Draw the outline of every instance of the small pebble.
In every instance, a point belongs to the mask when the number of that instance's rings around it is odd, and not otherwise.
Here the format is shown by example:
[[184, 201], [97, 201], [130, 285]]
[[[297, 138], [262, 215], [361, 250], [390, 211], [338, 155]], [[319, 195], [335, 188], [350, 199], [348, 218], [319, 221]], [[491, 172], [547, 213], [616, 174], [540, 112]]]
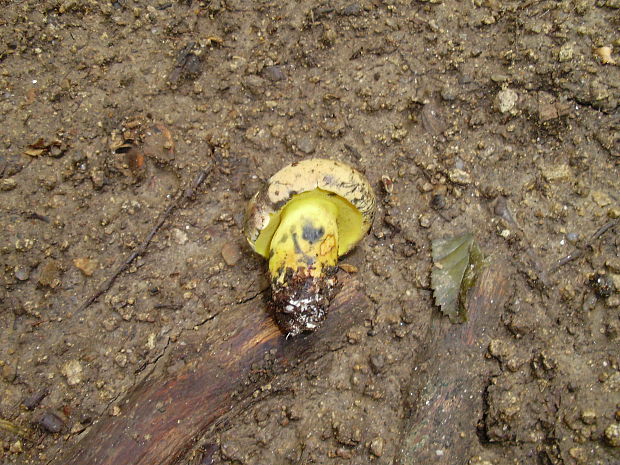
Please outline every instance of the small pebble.
[[453, 86], [450, 85], [446, 85], [441, 89], [440, 94], [443, 100], [448, 101], [452, 101], [456, 99], [457, 95], [457, 89]]
[[590, 425], [596, 423], [596, 412], [590, 409], [586, 409], [581, 412], [581, 419], [585, 424]]
[[23, 452], [23, 448], [21, 440], [18, 440], [16, 441], [10, 445], [9, 450], [11, 453], [16, 454]]
[[[610, 258], [606, 260], [605, 265], [611, 271], [614, 273], [618, 273], [620, 274], [620, 256], [616, 257], [610, 257]], [[613, 273], [612, 275], [612, 279], [614, 277]], [[619, 279], [620, 275], [618, 275]], [[618, 288], [620, 288], [619, 284]], [[620, 280], [619, 283], [620, 284]]]
[[64, 427], [65, 422], [59, 415], [51, 411], [47, 411], [37, 422], [38, 426], [39, 426], [44, 430], [52, 434], [60, 432]]
[[496, 98], [496, 105], [498, 109], [501, 113], [507, 113], [513, 110], [518, 100], [518, 95], [515, 90], [509, 89], [504, 89], [499, 92]]
[[24, 399], [22, 403], [27, 410], [31, 410], [35, 409], [48, 394], [50, 392], [46, 388], [36, 391]]
[[128, 358], [126, 354], [124, 353], [118, 353], [114, 358], [115, 363], [120, 367], [122, 368], [126, 367], [126, 366], [128, 362]]
[[605, 192], [601, 191], [593, 191], [592, 194], [592, 198], [596, 204], [600, 207], [605, 207], [611, 204], [612, 200], [609, 195]]
[[514, 217], [511, 212], [506, 197], [500, 196], [497, 200], [495, 204], [494, 211], [495, 214], [509, 223], [516, 224]]
[[451, 169], [448, 174], [450, 181], [456, 184], [466, 185], [471, 183], [471, 178], [469, 174], [463, 170], [459, 169]]
[[613, 447], [620, 447], [620, 424], [611, 424], [605, 429], [604, 433], [605, 439], [608, 444]]
[[70, 430], [71, 434], [75, 435], [80, 433], [86, 429], [86, 426], [79, 422], [76, 422], [71, 428]]
[[577, 461], [577, 463], [586, 463], [587, 459], [587, 454], [586, 452], [583, 448], [579, 447], [574, 447], [569, 449], [569, 455]]
[[503, 363], [514, 355], [514, 350], [512, 346], [503, 340], [499, 339], [492, 339], [489, 344], [488, 348], [489, 354], [501, 361]]
[[11, 383], [14, 381], [17, 375], [17, 365], [16, 361], [12, 361], [2, 366], [2, 372], [1, 370], [2, 377], [6, 382]]
[[360, 342], [362, 340], [364, 332], [364, 329], [359, 327], [352, 327], [347, 333], [347, 339], [350, 344], [356, 344]]
[[353, 452], [349, 449], [342, 447], [341, 447], [337, 449], [336, 448], [335, 455], [346, 460], [351, 459], [353, 455]]
[[265, 80], [257, 75], [249, 75], [244, 79], [242, 83], [245, 89], [246, 89], [252, 94], [256, 96], [260, 96], [264, 93], [265, 87]]
[[381, 437], [377, 437], [372, 440], [370, 444], [370, 451], [373, 455], [377, 457], [381, 457], [382, 456], [384, 452], [385, 440]]
[[342, 15], [345, 16], [356, 16], [360, 14], [362, 10], [359, 4], [355, 3], [351, 4], [350, 4], [343, 9], [342, 11]]
[[446, 200], [444, 195], [440, 194], [434, 194], [431, 200], [431, 207], [436, 210], [440, 210], [446, 207]]
[[14, 274], [16, 279], [20, 281], [24, 281], [28, 280], [30, 271], [28, 266], [21, 265], [17, 265], [14, 270]]
[[77, 258], [73, 260], [74, 266], [80, 270], [84, 275], [88, 277], [92, 275], [96, 270], [98, 265], [98, 261], [94, 259], [90, 259], [85, 257], [81, 258]]
[[605, 46], [594, 49], [594, 54], [600, 59], [602, 64], [616, 64], [616, 61], [611, 57], [612, 49], [612, 48], [608, 46]]
[[558, 165], [553, 165], [546, 167], [542, 170], [542, 175], [548, 182], [552, 182], [565, 181], [571, 178], [572, 174], [570, 169], [568, 165], [564, 164], [560, 164]]
[[297, 421], [303, 418], [303, 409], [301, 405], [294, 404], [294, 405], [289, 406], [287, 409], [287, 418], [292, 421]]
[[606, 298], [612, 295], [615, 291], [615, 287], [614, 283], [612, 279], [609, 275], [600, 273], [595, 273], [590, 280], [589, 284], [599, 298]]
[[228, 266], [233, 266], [240, 260], [242, 256], [242, 252], [240, 248], [236, 242], [226, 242], [222, 248], [221, 253], [224, 260]]
[[588, 312], [594, 309], [594, 308], [596, 304], [597, 300], [596, 296], [592, 294], [588, 294], [588, 295], [584, 300], [582, 304], [582, 309], [584, 312]]
[[509, 81], [510, 80], [510, 76], [500, 73], [492, 73], [490, 77], [493, 82], [500, 83], [504, 83]]
[[309, 154], [313, 153], [315, 150], [315, 144], [313, 140], [309, 137], [307, 136], [302, 136], [297, 142], [297, 146], [299, 150], [303, 153], [308, 155]]
[[569, 43], [564, 44], [560, 49], [558, 53], [558, 61], [562, 63], [571, 61], [573, 59], [574, 51], [574, 44], [573, 44], [569, 42]]
[[386, 175], [382, 175], [381, 178], [381, 183], [386, 194], [390, 195], [392, 194], [394, 189], [394, 185], [393, 181], [390, 177]]
[[471, 457], [467, 463], [469, 465], [495, 465], [493, 462], [486, 460], [479, 456], [473, 456], [475, 457]]
[[76, 385], [82, 382], [82, 374], [83, 370], [81, 365], [79, 361], [75, 360], [71, 360], [64, 365], [61, 370], [62, 374], [65, 376], [69, 385]]
[[175, 241], [178, 245], [183, 245], [188, 242], [188, 237], [186, 233], [178, 228], [174, 228], [172, 231], [172, 234]]
[[0, 191], [10, 191], [16, 188], [17, 186], [17, 182], [12, 178], [7, 178], [3, 179], [0, 179]]
[[59, 265], [56, 261], [50, 260], [42, 266], [38, 281], [39, 284], [44, 287], [55, 288], [60, 285], [60, 278], [61, 270]]
[[379, 354], [372, 354], [370, 357], [370, 366], [372, 371], [376, 374], [380, 373], [383, 369], [385, 365], [385, 359], [383, 355]]
[[285, 75], [281, 67], [282, 66], [269, 66], [264, 69], [264, 74], [266, 78], [273, 82], [275, 82], [280, 81], [285, 79]]
[[429, 181], [425, 182], [418, 187], [421, 192], [428, 192], [432, 190], [433, 188], [433, 186]]

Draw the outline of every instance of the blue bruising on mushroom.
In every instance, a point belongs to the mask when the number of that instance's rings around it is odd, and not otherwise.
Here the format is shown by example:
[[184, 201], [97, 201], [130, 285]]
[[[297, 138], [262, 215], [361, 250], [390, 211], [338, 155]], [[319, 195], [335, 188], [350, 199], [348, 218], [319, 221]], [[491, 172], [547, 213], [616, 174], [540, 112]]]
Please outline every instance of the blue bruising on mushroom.
[[[309, 266], [315, 264], [315, 257], [307, 254], [303, 251], [299, 244], [297, 232], [293, 232], [292, 228], [291, 234], [295, 250], [295, 253], [301, 256], [304, 263]], [[305, 241], [304, 235], [302, 231], [302, 237]]]
[[319, 240], [324, 236], [325, 232], [324, 227], [315, 228], [313, 224], [309, 221], [304, 223], [302, 230], [302, 238], [311, 244], [313, 244]]

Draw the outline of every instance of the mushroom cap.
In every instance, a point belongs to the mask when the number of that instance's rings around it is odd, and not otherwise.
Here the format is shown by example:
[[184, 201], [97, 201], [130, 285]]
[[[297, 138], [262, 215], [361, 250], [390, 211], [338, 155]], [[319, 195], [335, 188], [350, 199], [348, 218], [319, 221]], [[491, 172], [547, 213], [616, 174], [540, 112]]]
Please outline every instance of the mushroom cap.
[[339, 256], [346, 254], [367, 234], [373, 222], [376, 204], [374, 192], [370, 184], [364, 175], [345, 163], [327, 159], [309, 159], [295, 162], [285, 167], [273, 175], [262, 189], [258, 191], [248, 204], [245, 215], [244, 232], [249, 243], [256, 252], [268, 258], [271, 239], [280, 222], [280, 213], [286, 204], [295, 199], [308, 195], [312, 192], [322, 194], [335, 203], [338, 210], [337, 224], [339, 229]]

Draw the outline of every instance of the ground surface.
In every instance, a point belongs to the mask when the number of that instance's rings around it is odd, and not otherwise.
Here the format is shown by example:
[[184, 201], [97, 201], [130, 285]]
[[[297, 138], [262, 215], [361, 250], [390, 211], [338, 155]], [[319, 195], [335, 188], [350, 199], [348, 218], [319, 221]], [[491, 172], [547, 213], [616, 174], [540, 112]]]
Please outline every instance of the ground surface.
[[[430, 240], [470, 229], [486, 253], [507, 262], [515, 294], [489, 323], [487, 356], [472, 361], [471, 374], [484, 377], [486, 389], [478, 393], [483, 413], [462, 436], [476, 441], [466, 464], [618, 464], [620, 457], [620, 230], [609, 223], [620, 216], [619, 166], [620, 156], [620, 5], [616, 0], [532, 1], [333, 1], [329, 2], [159, 1], [1, 1], [0, 30], [0, 264], [0, 418], [33, 431], [34, 443], [4, 429], [0, 431], [0, 463], [43, 464], [74, 442], [99, 417], [114, 414], [117, 403], [147, 369], [197, 325], [213, 325], [235, 303], [255, 296], [266, 285], [264, 261], [251, 253], [240, 234], [244, 203], [266, 178], [288, 162], [312, 156], [336, 158], [364, 170], [379, 195], [379, 211], [371, 234], [344, 261], [355, 266], [373, 307], [373, 316], [347, 334], [349, 345], [276, 380], [250, 409], [198, 440], [206, 453], [190, 452], [183, 463], [269, 464], [392, 464], [399, 454], [407, 403], [402, 399], [416, 374], [412, 361], [421, 348], [433, 306], [429, 290]], [[175, 211], [148, 248], [101, 298], [80, 313], [77, 309], [143, 241], [174, 196], [203, 168], [210, 174], [192, 202]], [[557, 267], [558, 261], [577, 249], [582, 255]], [[591, 240], [591, 236], [607, 224], [609, 229]]]

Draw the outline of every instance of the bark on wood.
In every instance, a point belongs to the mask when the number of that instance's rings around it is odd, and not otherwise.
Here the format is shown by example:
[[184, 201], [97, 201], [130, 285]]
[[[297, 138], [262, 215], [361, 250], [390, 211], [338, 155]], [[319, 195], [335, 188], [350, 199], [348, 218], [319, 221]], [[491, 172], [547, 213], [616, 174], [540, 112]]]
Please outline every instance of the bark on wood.
[[348, 329], [354, 322], [362, 320], [368, 308], [367, 301], [356, 282], [342, 274], [343, 287], [332, 303], [328, 319], [320, 330], [313, 334], [287, 339], [274, 324], [271, 316], [266, 312], [264, 303], [258, 299], [238, 306], [218, 317], [217, 323], [210, 326], [210, 334], [204, 336], [204, 340], [187, 346], [184, 368], [172, 375], [159, 371], [143, 380], [122, 402], [120, 415], [102, 418], [63, 458], [52, 462], [57, 465], [171, 465], [188, 450], [193, 440], [227, 412], [245, 395], [251, 392], [252, 384], [249, 380], [256, 367], [265, 367], [266, 359], [271, 366], [270, 373], [275, 373], [278, 367], [290, 366], [308, 357], [314, 357], [328, 351], [333, 344], [341, 342]]
[[479, 365], [484, 356], [489, 342], [488, 332], [498, 327], [503, 308], [509, 296], [510, 283], [506, 265], [502, 263], [493, 263], [484, 270], [468, 299], [468, 321], [463, 324], [453, 325], [436, 310], [433, 315], [429, 329], [425, 351], [418, 357], [409, 394], [410, 415], [404, 426], [396, 465], [419, 465], [432, 463], [438, 465], [457, 465], [466, 463], [478, 441], [476, 424], [482, 413], [482, 399], [486, 378], [483, 374], [471, 370], [474, 362]]

